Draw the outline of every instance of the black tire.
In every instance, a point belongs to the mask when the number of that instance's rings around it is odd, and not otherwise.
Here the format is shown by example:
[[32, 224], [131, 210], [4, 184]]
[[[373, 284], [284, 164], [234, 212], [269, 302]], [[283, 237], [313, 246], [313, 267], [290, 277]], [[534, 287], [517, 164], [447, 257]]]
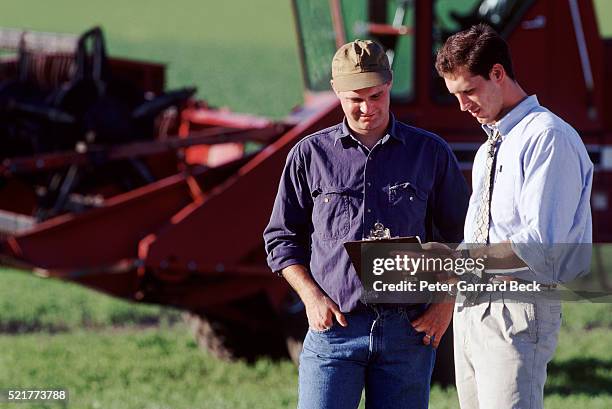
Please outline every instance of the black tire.
[[199, 347], [206, 351], [218, 359], [226, 361], [232, 361], [245, 356], [247, 354], [242, 345], [235, 342], [237, 334], [223, 322], [219, 320], [212, 320], [201, 314], [193, 313], [185, 313], [185, 319], [188, 324]]
[[240, 304], [234, 306], [240, 309], [242, 321], [233, 320], [221, 316], [197, 311], [185, 313], [185, 317], [199, 346], [218, 359], [229, 361], [243, 359], [253, 363], [259, 356], [266, 356], [273, 359], [287, 358], [287, 352], [282, 322], [273, 312], [263, 297], [254, 297], [247, 300], [241, 300]]

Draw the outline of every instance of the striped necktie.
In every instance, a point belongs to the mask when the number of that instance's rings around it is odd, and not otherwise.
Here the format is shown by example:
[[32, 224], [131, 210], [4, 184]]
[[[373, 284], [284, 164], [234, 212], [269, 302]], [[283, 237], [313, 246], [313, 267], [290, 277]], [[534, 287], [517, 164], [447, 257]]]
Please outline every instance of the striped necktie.
[[475, 219], [476, 225], [476, 229], [474, 235], [474, 244], [488, 244], [489, 240], [490, 214], [490, 207], [492, 190], [494, 173], [494, 168], [500, 135], [499, 130], [495, 129], [494, 133], [487, 140], [487, 148], [486, 165], [484, 175], [482, 182], [481, 196]]

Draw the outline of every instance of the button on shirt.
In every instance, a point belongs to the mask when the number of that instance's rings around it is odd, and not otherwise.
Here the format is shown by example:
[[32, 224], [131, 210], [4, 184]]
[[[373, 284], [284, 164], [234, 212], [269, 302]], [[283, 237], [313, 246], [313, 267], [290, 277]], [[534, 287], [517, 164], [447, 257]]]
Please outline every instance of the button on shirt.
[[380, 222], [390, 230], [392, 236], [418, 236], [424, 240], [427, 234], [426, 215], [429, 209], [436, 241], [458, 242], [462, 240], [464, 219], [469, 195], [467, 185], [450, 148], [439, 136], [397, 121], [391, 116], [389, 132], [370, 150], [351, 135], [345, 122], [318, 132], [303, 139], [290, 151], [281, 179], [270, 221], [264, 233], [268, 264], [272, 270], [278, 272], [291, 265], [298, 264], [309, 266], [313, 278], [324, 292], [345, 312], [352, 310], [359, 300], [363, 288], [343, 246], [345, 241], [360, 240], [368, 236], [375, 223]]
[[[491, 216], [489, 234], [491, 244], [509, 240], [518, 255], [531, 269], [511, 273], [514, 277], [547, 283], [562, 282], [572, 278], [577, 269], [587, 269], [590, 261], [590, 248], [587, 261], [584, 257], [572, 257], [562, 260], [555, 256], [554, 251], [566, 253], [571, 249], [566, 243], [592, 243], [592, 226], [590, 206], [590, 197], [593, 174], [593, 167], [581, 138], [571, 126], [542, 106], [535, 95], [526, 98], [493, 126], [482, 125], [485, 132], [491, 136], [497, 127], [501, 136], [498, 146], [490, 211]], [[478, 151], [474, 162], [472, 184], [473, 189], [465, 227], [465, 241], [469, 243], [475, 236], [475, 218], [484, 177], [486, 149], [484, 143]]]

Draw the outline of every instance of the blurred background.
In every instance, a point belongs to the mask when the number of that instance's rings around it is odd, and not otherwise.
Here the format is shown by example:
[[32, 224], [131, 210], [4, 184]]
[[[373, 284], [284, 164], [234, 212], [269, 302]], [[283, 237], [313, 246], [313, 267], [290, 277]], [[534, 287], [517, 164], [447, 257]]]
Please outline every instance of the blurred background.
[[[267, 315], [269, 310], [253, 307], [254, 298], [239, 307], [256, 311], [259, 325], [244, 333], [228, 325], [232, 311], [207, 317], [210, 306], [186, 299], [185, 292], [190, 285], [210, 286], [210, 282], [181, 282], [183, 275], [165, 274], [159, 261], [151, 279], [149, 265], [131, 264], [129, 272], [140, 280], [136, 287], [106, 288], [108, 292], [134, 301], [125, 301], [64, 280], [42, 277], [52, 275], [78, 281], [82, 278], [60, 268], [20, 269], [0, 266], [0, 388], [66, 388], [70, 394], [69, 408], [288, 408], [296, 406], [298, 372], [286, 353], [265, 355], [241, 354], [214, 343], [238, 337], [261, 336], [277, 323], [300, 315], [290, 316], [292, 305], [286, 299], [270, 303], [281, 313]], [[292, 109], [305, 103], [301, 59], [307, 56], [306, 65], [328, 58], [312, 50], [299, 50], [291, 0], [183, 1], [171, 2], [152, 0], [90, 2], [69, 0], [47, 2], [31, 0], [3, 0], [0, 15], [0, 27], [79, 35], [94, 26], [103, 28], [108, 56], [165, 64], [165, 88], [198, 87], [194, 98], [207, 100], [203, 107], [227, 108], [233, 112], [257, 115], [246, 119], [258, 129], [277, 129], [272, 140], [249, 140], [239, 155], [248, 155], [271, 143], [281, 151], [282, 134], [310, 114]], [[558, 351], [549, 367], [545, 403], [547, 408], [612, 408], [612, 309], [608, 303], [565, 303]], [[480, 1], [434, 2], [439, 18], [437, 29], [457, 30], [459, 19], [449, 17], [452, 11], [464, 15], [479, 5]], [[593, 1], [599, 36], [612, 38], [612, 2], [605, 0]], [[437, 384], [432, 388], [431, 408], [458, 408], [454, 387]], [[93, 253], [120, 245], [110, 239], [91, 241], [97, 230], [84, 231], [77, 234]], [[219, 228], [245, 225], [237, 213], [221, 205], [214, 217], [220, 220]], [[315, 34], [317, 23], [325, 26], [330, 18], [318, 20], [316, 6], [309, 7], [308, 2], [297, 2]], [[269, 200], [255, 197], [240, 202], [241, 214], [260, 206], [269, 215]], [[210, 163], [188, 162], [178, 170], [203, 178]], [[605, 247], [594, 269], [609, 271], [612, 267], [612, 251]], [[268, 185], [275, 191], [278, 169], [248, 181]], [[231, 117], [231, 123], [190, 129], [198, 132], [237, 127], [243, 117]], [[231, 157], [229, 172], [248, 176], [253, 168], [244, 168], [240, 158]], [[45, 240], [31, 245], [54, 249], [58, 244], [58, 231], [52, 230]], [[197, 220], [187, 226], [194, 248], [205, 245], [197, 241], [200, 225]], [[241, 266], [261, 265], [260, 254], [244, 254]], [[415, 96], [414, 89], [398, 80], [397, 96]], [[548, 2], [545, 10], [552, 14], [573, 1]], [[162, 281], [176, 294], [161, 293], [155, 285]], [[199, 306], [188, 316], [179, 306], [191, 303]], [[312, 90], [317, 90], [316, 73], [305, 78]], [[66, 215], [65, 211], [41, 216], [51, 227], [53, 216]], [[399, 41], [404, 49], [415, 49], [419, 46], [405, 39]], [[241, 274], [265, 274], [261, 270], [243, 267]], [[417, 16], [408, 10], [402, 21], [413, 23]], [[261, 251], [261, 231], [256, 231], [253, 240]], [[80, 283], [99, 288], [99, 281], [83, 279]], [[217, 264], [209, 270], [220, 274], [228, 268]], [[186, 261], [187, 270], [208, 271], [206, 265], [194, 268]], [[600, 137], [587, 126], [589, 142]], [[548, 36], [546, 46], [564, 48]], [[276, 287], [265, 294], [272, 300], [280, 290]], [[395, 64], [401, 64], [407, 56], [397, 52]], [[19, 407], [54, 407], [39, 402]], [[31, 242], [23, 240], [20, 247], [26, 254]], [[291, 334], [283, 333], [291, 355]], [[388, 26], [402, 26], [393, 22], [394, 12], [389, 13]], [[333, 38], [322, 38], [322, 44], [333, 47]], [[207, 179], [198, 179], [205, 196]], [[79, 259], [81, 249], [74, 245], [74, 260]], [[409, 79], [415, 67], [406, 60]], [[468, 143], [476, 144], [478, 129]], [[449, 130], [450, 140], [462, 141]], [[214, 175], [210, 178], [224, 182], [227, 178]], [[155, 247], [138, 247], [139, 253]], [[595, 101], [604, 90], [595, 91]], [[469, 154], [459, 160], [469, 163]], [[612, 233], [602, 228], [602, 237]], [[165, 305], [152, 305], [144, 302], [154, 301]], [[359, 18], [345, 14], [345, 20]]]

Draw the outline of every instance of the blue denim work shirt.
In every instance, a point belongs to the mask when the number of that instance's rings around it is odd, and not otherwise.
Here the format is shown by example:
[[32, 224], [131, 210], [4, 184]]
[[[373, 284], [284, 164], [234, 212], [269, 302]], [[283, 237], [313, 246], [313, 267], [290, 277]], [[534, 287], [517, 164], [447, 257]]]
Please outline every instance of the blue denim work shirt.
[[[463, 229], [469, 196], [467, 184], [459, 169], [457, 161], [448, 144], [435, 134], [403, 124], [390, 115], [388, 133], [370, 150], [350, 134], [346, 121], [308, 136], [297, 143], [288, 155], [269, 223], [264, 232], [268, 266], [275, 272], [294, 264], [309, 266], [312, 277], [324, 292], [345, 312], [349, 312], [358, 304], [362, 291], [360, 280], [343, 246], [345, 241], [360, 240], [368, 236], [375, 223], [380, 222], [390, 229], [392, 236], [418, 236], [423, 240], [459, 242], [463, 239]], [[426, 220], [431, 220], [432, 229], [428, 229]], [[432, 232], [432, 237], [426, 237], [427, 230]]]

